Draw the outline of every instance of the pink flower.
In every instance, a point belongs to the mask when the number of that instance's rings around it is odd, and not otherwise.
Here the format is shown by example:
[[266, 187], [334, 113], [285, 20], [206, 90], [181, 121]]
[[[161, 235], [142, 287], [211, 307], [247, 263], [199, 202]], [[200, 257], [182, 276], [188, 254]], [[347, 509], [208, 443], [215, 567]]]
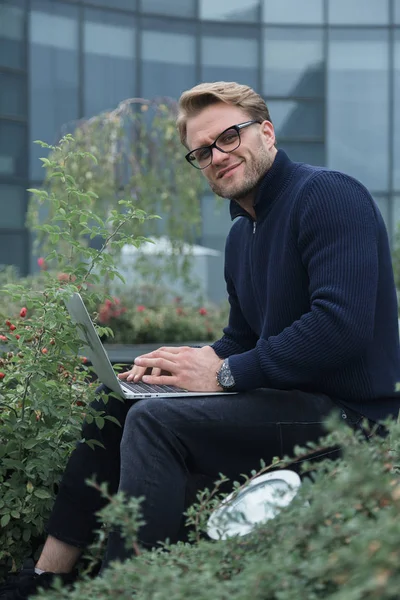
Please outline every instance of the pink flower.
[[[113, 298], [113, 300], [107, 299], [105, 301], [99, 308], [99, 320], [104, 323], [110, 322], [110, 319], [119, 317], [126, 312], [127, 308], [121, 305], [121, 301], [117, 298]], [[138, 311], [140, 308], [138, 306]]]
[[137, 307], [137, 311], [140, 312], [146, 311], [145, 310], [145, 306], [143, 305], [138, 305]]
[[108, 309], [108, 308], [103, 305], [101, 306], [98, 314], [99, 318], [99, 319], [101, 323], [105, 323], [109, 322], [110, 318], [110, 313]]
[[42, 269], [45, 269], [46, 263], [45, 264], [45, 259], [43, 257], [39, 257], [37, 261], [38, 266]]

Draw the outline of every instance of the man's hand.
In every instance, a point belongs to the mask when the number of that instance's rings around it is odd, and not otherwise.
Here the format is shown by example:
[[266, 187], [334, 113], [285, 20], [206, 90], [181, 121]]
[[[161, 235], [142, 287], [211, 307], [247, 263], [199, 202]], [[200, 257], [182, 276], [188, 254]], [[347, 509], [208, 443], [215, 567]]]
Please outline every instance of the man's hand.
[[135, 359], [135, 363], [131, 370], [117, 375], [121, 379], [136, 382], [141, 380], [145, 383], [160, 385], [171, 385], [183, 388], [189, 391], [207, 392], [212, 391], [222, 391], [216, 380], [216, 373], [224, 361], [218, 357], [210, 346], [199, 348], [185, 347], [162, 347], [157, 350], [139, 357]]

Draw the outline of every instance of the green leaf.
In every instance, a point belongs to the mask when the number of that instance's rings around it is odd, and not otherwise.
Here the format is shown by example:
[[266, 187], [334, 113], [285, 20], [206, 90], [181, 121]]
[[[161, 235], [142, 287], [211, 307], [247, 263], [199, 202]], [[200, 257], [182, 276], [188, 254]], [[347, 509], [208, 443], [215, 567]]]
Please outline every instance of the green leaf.
[[31, 536], [31, 530], [29, 529], [25, 529], [23, 532], [22, 537], [23, 541], [28, 542], [30, 540]]
[[104, 418], [109, 421], [113, 422], [114, 423], [120, 427], [121, 427], [121, 425], [119, 421], [114, 416], [110, 415], [106, 415]]
[[33, 439], [28, 440], [23, 444], [25, 449], [31, 449], [38, 444], [38, 440], [35, 438]]
[[40, 489], [36, 489], [33, 491], [33, 495], [41, 499], [47, 499], [52, 497], [48, 490], [42, 489], [44, 488], [38, 488]]
[[39, 145], [43, 148], [48, 148], [50, 149], [54, 147], [52, 146], [51, 146], [47, 143], [40, 140], [36, 140], [32, 143]]
[[2, 527], [6, 527], [10, 521], [11, 516], [10, 514], [6, 514], [4, 515], [3, 515], [0, 521], [1, 528]]
[[27, 191], [33, 194], [39, 195], [41, 196], [48, 197], [48, 193], [44, 190], [40, 190], [35, 188], [28, 188]]
[[95, 417], [95, 423], [96, 425], [99, 429], [103, 429], [104, 425], [105, 425], [105, 421], [103, 417]]
[[105, 449], [105, 447], [102, 443], [95, 439], [90, 439], [92, 440], [86, 440], [87, 445], [92, 449], [94, 450], [94, 447], [97, 446], [102, 448]]

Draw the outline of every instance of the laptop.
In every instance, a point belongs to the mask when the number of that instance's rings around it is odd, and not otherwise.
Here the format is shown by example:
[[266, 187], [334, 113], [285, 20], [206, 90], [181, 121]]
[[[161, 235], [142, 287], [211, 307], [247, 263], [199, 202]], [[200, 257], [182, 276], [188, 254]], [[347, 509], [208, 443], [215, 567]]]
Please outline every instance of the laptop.
[[184, 389], [173, 386], [159, 385], [149, 385], [142, 382], [133, 383], [118, 379], [102, 343], [98, 335], [84, 303], [79, 293], [74, 293], [69, 299], [65, 300], [65, 304], [72, 321], [77, 327], [78, 334], [84, 345], [84, 353], [90, 360], [97, 375], [102, 383], [116, 393], [127, 399], [137, 399], [153, 397], [168, 397], [209, 396], [223, 394], [231, 394], [237, 392], [190, 392]]

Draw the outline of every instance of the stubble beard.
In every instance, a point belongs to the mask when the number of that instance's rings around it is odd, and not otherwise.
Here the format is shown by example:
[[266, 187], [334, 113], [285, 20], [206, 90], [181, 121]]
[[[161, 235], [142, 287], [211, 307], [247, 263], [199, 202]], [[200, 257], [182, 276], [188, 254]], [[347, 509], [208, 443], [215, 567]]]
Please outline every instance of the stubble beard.
[[222, 178], [221, 183], [217, 182], [209, 182], [210, 187], [215, 194], [222, 198], [226, 198], [237, 201], [244, 200], [252, 193], [268, 170], [271, 168], [274, 158], [268, 153], [264, 147], [260, 144], [259, 148], [253, 156], [253, 162], [245, 164], [245, 171], [243, 179], [229, 186]]

